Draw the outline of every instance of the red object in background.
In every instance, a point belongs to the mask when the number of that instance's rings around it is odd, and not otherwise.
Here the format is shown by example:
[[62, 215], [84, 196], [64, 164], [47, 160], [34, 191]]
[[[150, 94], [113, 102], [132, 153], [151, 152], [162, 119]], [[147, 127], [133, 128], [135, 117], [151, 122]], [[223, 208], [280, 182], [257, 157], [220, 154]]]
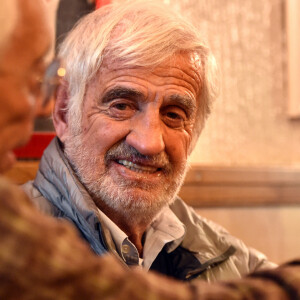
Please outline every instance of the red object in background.
[[96, 2], [96, 9], [101, 8], [99, 7], [103, 6], [107, 4], [110, 4], [111, 2], [111, 0], [98, 0], [94, 1]]
[[26, 146], [19, 148], [15, 150], [14, 151], [18, 159], [40, 159], [45, 149], [56, 135], [55, 132], [35, 132], [32, 136], [29, 142]]

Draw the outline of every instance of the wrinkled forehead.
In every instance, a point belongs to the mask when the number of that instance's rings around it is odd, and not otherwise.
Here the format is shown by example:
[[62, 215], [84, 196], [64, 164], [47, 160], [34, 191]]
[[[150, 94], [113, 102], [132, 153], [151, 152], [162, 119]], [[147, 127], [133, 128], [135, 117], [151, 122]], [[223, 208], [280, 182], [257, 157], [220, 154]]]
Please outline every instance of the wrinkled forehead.
[[146, 64], [148, 63], [143, 64], [143, 58], [132, 58], [129, 60], [125, 58], [118, 58], [106, 57], [102, 63], [99, 71], [98, 76], [108, 71], [117, 72], [119, 71], [123, 73], [127, 72], [129, 76], [132, 69], [138, 69], [142, 70], [146, 74], [154, 74], [159, 75], [163, 77], [173, 76], [179, 79], [185, 79], [190, 82], [194, 91], [196, 95], [200, 94], [202, 85], [203, 69], [203, 65], [200, 56], [196, 52], [192, 52], [188, 53], [179, 52], [167, 57], [166, 57], [164, 61], [159, 63], [152, 62], [154, 63], [151, 65]]

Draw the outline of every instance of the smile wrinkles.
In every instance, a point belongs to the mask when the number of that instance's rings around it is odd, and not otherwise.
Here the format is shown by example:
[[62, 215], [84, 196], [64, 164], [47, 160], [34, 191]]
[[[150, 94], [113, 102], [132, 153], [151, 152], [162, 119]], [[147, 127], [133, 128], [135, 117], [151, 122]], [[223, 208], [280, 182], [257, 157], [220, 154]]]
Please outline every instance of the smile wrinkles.
[[161, 168], [157, 168], [152, 166], [146, 166], [134, 163], [130, 161], [126, 160], [118, 160], [117, 162], [122, 165], [129, 169], [139, 173], [153, 173], [159, 170]]
[[131, 170], [136, 172], [143, 173], [152, 174], [156, 172], [162, 172], [167, 174], [171, 172], [172, 167], [170, 163], [169, 159], [166, 153], [161, 153], [156, 155], [150, 156], [141, 154], [134, 148], [124, 142], [121, 142], [108, 150], [105, 156], [105, 161], [107, 166], [113, 161]]

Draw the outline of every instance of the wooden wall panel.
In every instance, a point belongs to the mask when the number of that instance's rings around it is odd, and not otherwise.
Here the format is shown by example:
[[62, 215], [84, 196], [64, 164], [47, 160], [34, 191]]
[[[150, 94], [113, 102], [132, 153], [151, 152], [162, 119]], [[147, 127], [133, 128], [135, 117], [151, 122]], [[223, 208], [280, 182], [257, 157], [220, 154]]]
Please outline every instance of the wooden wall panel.
[[284, 167], [262, 167], [258, 168], [248, 167], [216, 167], [194, 166], [188, 173], [183, 187], [180, 192], [180, 196], [189, 204], [198, 207], [240, 206], [275, 205], [290, 205], [300, 203], [300, 168]]
[[15, 166], [3, 175], [9, 179], [16, 184], [22, 184], [30, 180], [34, 179], [39, 165], [39, 161], [28, 161], [24, 160], [26, 161], [19, 161], [14, 165]]
[[[300, 168], [275, 167], [248, 168], [240, 167], [217, 167], [193, 166], [188, 173], [184, 184], [180, 192], [180, 196], [189, 204], [196, 207], [218, 207], [276, 205], [287, 205], [300, 204]], [[14, 168], [5, 174], [17, 184], [21, 184], [35, 177], [35, 174], [38, 168], [38, 161], [18, 161]]]

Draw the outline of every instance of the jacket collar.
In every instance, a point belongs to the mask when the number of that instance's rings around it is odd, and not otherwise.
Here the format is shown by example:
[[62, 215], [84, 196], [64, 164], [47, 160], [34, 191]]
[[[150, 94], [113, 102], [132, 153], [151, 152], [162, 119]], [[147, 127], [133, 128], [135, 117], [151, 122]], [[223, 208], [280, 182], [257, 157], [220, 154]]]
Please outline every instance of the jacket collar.
[[99, 220], [96, 213], [97, 209], [94, 203], [82, 184], [80, 183], [63, 153], [58, 138], [54, 138], [45, 151], [40, 163], [39, 169], [36, 177], [34, 181], [34, 185], [46, 199], [61, 211], [62, 217], [71, 220], [77, 227], [83, 236], [90, 244], [93, 250], [99, 254], [106, 252], [107, 245], [104, 239], [103, 241], [103, 231], [102, 226], [99, 226]]

